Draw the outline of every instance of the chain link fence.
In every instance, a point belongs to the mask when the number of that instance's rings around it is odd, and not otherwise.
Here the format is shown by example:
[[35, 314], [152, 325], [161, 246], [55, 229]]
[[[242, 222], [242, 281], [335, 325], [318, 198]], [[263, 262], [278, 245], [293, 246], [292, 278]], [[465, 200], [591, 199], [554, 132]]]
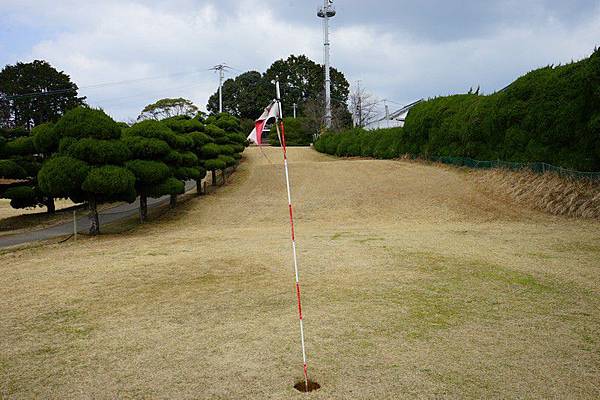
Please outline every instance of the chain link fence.
[[502, 161], [498, 160], [492, 161], [484, 161], [461, 157], [429, 157], [428, 159], [435, 162], [457, 166], [463, 166], [471, 168], [482, 169], [502, 168], [512, 170], [529, 170], [538, 173], [552, 172], [566, 178], [585, 179], [600, 181], [600, 172], [585, 172], [568, 169], [541, 162], [523, 163]]

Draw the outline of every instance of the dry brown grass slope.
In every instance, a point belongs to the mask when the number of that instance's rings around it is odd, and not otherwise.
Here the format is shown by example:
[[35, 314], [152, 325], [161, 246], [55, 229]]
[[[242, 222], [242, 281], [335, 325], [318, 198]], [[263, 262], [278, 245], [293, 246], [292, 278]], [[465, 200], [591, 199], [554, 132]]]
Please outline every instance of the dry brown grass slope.
[[[481, 398], [600, 398], [600, 223], [547, 216], [480, 192], [471, 179], [460, 172], [402, 162], [367, 160], [338, 160], [307, 149], [290, 149], [291, 175], [297, 214], [297, 228], [310, 374], [323, 388], [307, 396], [314, 399]], [[307, 398], [292, 388], [301, 371], [284, 181], [278, 149], [264, 149], [273, 165], [252, 147], [229, 185], [208, 196], [187, 203], [175, 213], [127, 234], [0, 254], [0, 398], [148, 398], [275, 399]]]

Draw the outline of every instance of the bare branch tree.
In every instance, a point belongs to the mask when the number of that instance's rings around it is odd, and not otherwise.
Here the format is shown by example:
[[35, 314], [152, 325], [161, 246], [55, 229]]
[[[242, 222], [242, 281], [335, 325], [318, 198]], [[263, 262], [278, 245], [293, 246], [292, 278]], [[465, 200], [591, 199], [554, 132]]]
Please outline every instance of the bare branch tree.
[[[307, 118], [310, 130], [319, 135], [325, 128], [325, 107], [324, 96], [322, 95], [317, 98], [311, 98], [305, 101], [303, 108], [304, 117]], [[348, 110], [346, 103], [340, 101], [332, 98], [332, 131], [339, 131], [351, 126], [351, 115]]]
[[357, 84], [356, 88], [350, 95], [350, 105], [354, 123], [358, 127], [363, 127], [374, 121], [378, 114], [378, 104], [381, 102], [365, 89], [360, 87], [360, 84]]

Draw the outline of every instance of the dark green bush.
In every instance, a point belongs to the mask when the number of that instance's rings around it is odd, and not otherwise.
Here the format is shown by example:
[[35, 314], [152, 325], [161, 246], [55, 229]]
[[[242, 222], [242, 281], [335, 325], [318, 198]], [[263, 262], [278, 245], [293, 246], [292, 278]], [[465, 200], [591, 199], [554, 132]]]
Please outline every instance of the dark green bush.
[[185, 186], [183, 182], [175, 178], [171, 177], [159, 185], [151, 187], [149, 191], [149, 195], [156, 198], [165, 195], [174, 195], [183, 194], [185, 191]]
[[193, 144], [196, 149], [200, 149], [203, 146], [209, 143], [213, 142], [213, 139], [209, 136], [204, 133], [200, 132], [193, 132], [189, 134], [189, 136], [192, 140]]
[[4, 147], [4, 152], [9, 155], [16, 156], [23, 156], [32, 154], [35, 152], [35, 148], [33, 140], [33, 137], [29, 136], [24, 137], [20, 137], [13, 140], [7, 142]]
[[199, 161], [198, 157], [192, 152], [188, 151], [186, 152], [181, 153], [181, 154], [182, 159], [180, 164], [184, 167], [193, 167], [199, 165]]
[[[310, 124], [307, 118], [301, 117], [297, 118], [287, 117], [283, 119], [284, 124], [286, 143], [287, 146], [309, 146], [312, 142], [312, 135], [313, 133], [310, 129]], [[269, 143], [274, 146], [280, 146], [279, 140], [276, 129], [274, 125], [269, 135]]]
[[48, 154], [55, 152], [58, 148], [60, 138], [54, 129], [53, 124], [46, 123], [37, 126], [33, 128], [31, 134], [33, 138], [33, 143], [36, 149], [39, 153]]
[[7, 179], [22, 179], [27, 178], [28, 174], [26, 170], [16, 162], [12, 160], [0, 160], [0, 177]]
[[93, 168], [87, 175], [81, 186], [85, 192], [96, 194], [104, 198], [128, 198], [132, 193], [134, 201], [136, 196], [134, 187], [136, 179], [133, 173], [126, 168], [109, 165], [97, 168]]
[[420, 103], [411, 109], [406, 119], [405, 127], [366, 132], [350, 132], [322, 135], [314, 145], [317, 150], [328, 154], [355, 155], [360, 144], [360, 155], [379, 158], [392, 158], [407, 154], [418, 156], [466, 157], [482, 160], [502, 160], [518, 162], [543, 162], [584, 171], [600, 170], [600, 72], [600, 50], [596, 50], [590, 58], [564, 66], [542, 68], [531, 72], [520, 78], [503, 91], [487, 96], [469, 94], [441, 97]]
[[59, 156], [50, 159], [44, 163], [38, 174], [38, 181], [41, 191], [56, 198], [64, 198], [76, 196], [80, 197], [82, 191], [81, 186], [91, 168], [82, 161], [66, 156]]
[[118, 124], [101, 110], [81, 106], [67, 112], [56, 124], [54, 128], [58, 137], [67, 137], [80, 138], [89, 137], [106, 140], [113, 139], [118, 139], [121, 135], [121, 129]]
[[117, 140], [101, 140], [89, 138], [85, 138], [79, 140], [68, 147], [65, 153], [70, 156], [94, 165], [99, 165], [110, 164], [119, 165], [130, 159], [131, 153], [128, 147], [123, 141]]
[[237, 162], [235, 158], [229, 155], [220, 154], [217, 160], [220, 160], [224, 162], [226, 167], [230, 167], [236, 165]]
[[204, 167], [208, 170], [221, 170], [226, 168], [227, 166], [226, 160], [223, 160], [219, 158], [220, 159], [209, 159], [204, 162]]
[[217, 157], [220, 153], [220, 146], [216, 144], [212, 143], [211, 143], [204, 145], [201, 149], [201, 153], [203, 157], [203, 158], [208, 159]]
[[146, 160], [133, 160], [126, 163], [126, 168], [132, 172], [136, 178], [136, 184], [145, 185], [152, 185], [167, 179], [171, 176], [171, 172], [168, 166], [162, 162]]
[[167, 126], [159, 121], [153, 120], [145, 120], [135, 124], [128, 129], [126, 129], [123, 133], [124, 138], [135, 137], [140, 137], [150, 139], [158, 139], [165, 142], [172, 147], [177, 147], [180, 142], [181, 138]]
[[226, 131], [222, 129], [215, 125], [210, 124], [205, 126], [205, 133], [214, 139], [219, 138], [226, 137]]
[[29, 186], [18, 186], [7, 189], [2, 197], [12, 200], [10, 202], [11, 207], [16, 209], [25, 208], [35, 207], [39, 205], [39, 194], [35, 190], [35, 189]]
[[[127, 145], [132, 155], [132, 158], [149, 159], [159, 159], [167, 155], [171, 150], [169, 146], [165, 141], [158, 139], [148, 138], [133, 136], [128, 136], [123, 138], [123, 142]], [[61, 150], [62, 148], [62, 140], [61, 142]]]

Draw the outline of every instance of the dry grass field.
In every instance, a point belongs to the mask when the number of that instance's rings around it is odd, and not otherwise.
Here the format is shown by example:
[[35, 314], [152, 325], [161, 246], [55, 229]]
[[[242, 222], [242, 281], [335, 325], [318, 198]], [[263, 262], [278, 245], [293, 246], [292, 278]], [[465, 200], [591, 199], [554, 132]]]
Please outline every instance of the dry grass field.
[[505, 199], [482, 193], [468, 175], [433, 166], [394, 161], [334, 159], [305, 148], [290, 149], [291, 176], [297, 213], [297, 230], [310, 376], [323, 386], [317, 393], [301, 394], [292, 389], [302, 372], [295, 303], [284, 180], [279, 149], [264, 149], [273, 165], [253, 147], [229, 184], [208, 196], [189, 201], [173, 213], [128, 233], [2, 253], [0, 259], [0, 398], [109, 399], [119, 398], [302, 399], [493, 398], [556, 398], [585, 399], [600, 398], [600, 222], [551, 216], [519, 207]]

